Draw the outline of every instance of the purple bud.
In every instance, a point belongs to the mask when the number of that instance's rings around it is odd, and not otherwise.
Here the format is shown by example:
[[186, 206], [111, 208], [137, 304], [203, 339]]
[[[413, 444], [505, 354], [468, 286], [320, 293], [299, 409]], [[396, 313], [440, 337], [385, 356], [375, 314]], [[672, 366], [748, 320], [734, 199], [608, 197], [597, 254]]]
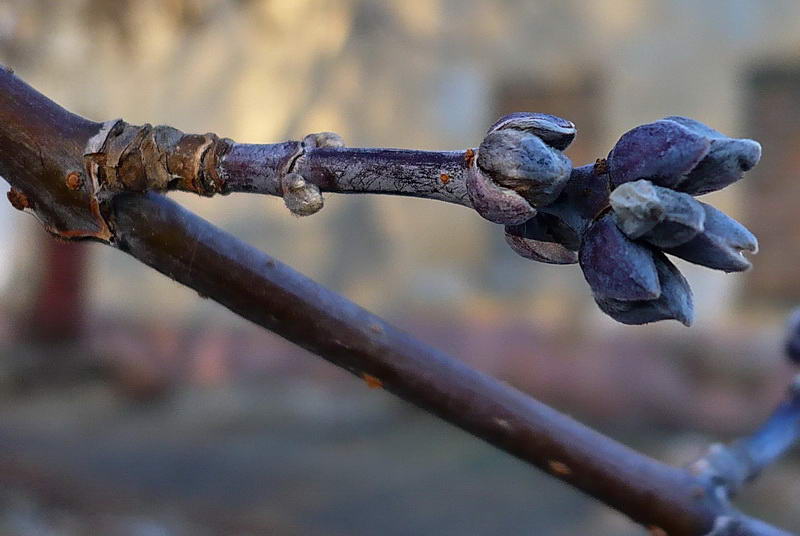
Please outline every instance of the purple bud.
[[754, 167], [761, 158], [761, 147], [758, 142], [748, 139], [731, 138], [695, 120], [685, 117], [673, 116], [665, 119], [679, 124], [708, 139], [710, 143], [710, 148], [708, 153], [698, 165], [677, 185], [676, 189], [694, 195], [700, 195], [721, 189], [741, 179], [744, 173]]
[[466, 182], [467, 192], [473, 207], [482, 217], [494, 223], [514, 225], [522, 223], [534, 217], [537, 212], [525, 199], [512, 189], [501, 187], [480, 171], [474, 163], [466, 169]]
[[692, 324], [694, 315], [692, 293], [686, 280], [677, 268], [661, 253], [655, 252], [652, 257], [657, 270], [661, 294], [657, 299], [650, 300], [626, 301], [595, 296], [596, 301], [601, 310], [619, 322], [626, 324], [638, 325], [666, 319], [676, 319], [687, 327]]
[[620, 185], [611, 194], [609, 200], [614, 211], [614, 215], [617, 226], [631, 239], [640, 239], [660, 248], [671, 248], [685, 243], [704, 230], [705, 212], [701, 204], [689, 195], [654, 185], [645, 179]]
[[758, 249], [758, 243], [756, 237], [742, 225], [722, 212], [707, 204], [698, 202], [703, 208], [705, 212], [704, 230], [688, 242], [677, 247], [665, 249], [665, 252], [703, 266], [728, 272], [744, 271], [751, 267], [751, 262], [741, 254], [746, 251], [756, 253]]
[[623, 135], [609, 154], [607, 161], [612, 187], [625, 183], [641, 179], [647, 179], [660, 186], [672, 188], [704, 158], [710, 149], [710, 143], [707, 138], [673, 121], [662, 120], [636, 127]]
[[502, 117], [493, 125], [489, 128], [488, 133], [496, 131], [509, 129], [532, 133], [537, 136], [549, 146], [559, 150], [565, 150], [573, 140], [577, 132], [574, 124], [568, 120], [548, 114], [525, 112], [515, 112]]
[[611, 214], [607, 214], [590, 226], [584, 236], [584, 240], [579, 253], [579, 261], [585, 277], [597, 299], [609, 299], [629, 301], [657, 299], [661, 294], [656, 267], [653, 261], [653, 253], [649, 248], [628, 239], [617, 227]]
[[731, 138], [697, 121], [683, 117], [674, 116], [648, 124], [637, 127], [622, 136], [609, 155], [608, 165], [612, 186], [640, 179], [647, 179], [658, 185], [695, 195], [699, 195], [721, 189], [738, 180], [760, 160], [761, 146], [753, 140]]
[[507, 243], [516, 253], [525, 258], [541, 262], [552, 264], [573, 264], [578, 262], [578, 253], [568, 249], [559, 243], [526, 238], [506, 232], [505, 237]]
[[709, 139], [720, 138], [727, 138], [724, 134], [701, 122], [694, 119], [682, 116], [671, 116], [661, 119], [664, 121], [671, 121], [677, 123], [701, 136]]
[[572, 169], [570, 178], [561, 194], [553, 203], [539, 209], [536, 219], [548, 228], [553, 240], [559, 242], [569, 249], [576, 250], [580, 247], [582, 236], [597, 214], [601, 212], [608, 204], [608, 174], [597, 174], [594, 164]]
[[547, 205], [556, 199], [563, 189], [570, 176], [572, 162], [558, 150], [548, 145], [539, 137], [529, 132], [511, 129], [504, 129], [489, 133], [480, 145], [476, 160], [478, 168], [499, 186], [514, 190], [526, 199], [535, 207]]
[[744, 173], [754, 167], [760, 159], [761, 153], [761, 147], [759, 143], [748, 139], [729, 139], [711, 139], [711, 149], [707, 157], [702, 160], [677, 187], [678, 190], [686, 192], [692, 195], [700, 195], [719, 190], [741, 179]]

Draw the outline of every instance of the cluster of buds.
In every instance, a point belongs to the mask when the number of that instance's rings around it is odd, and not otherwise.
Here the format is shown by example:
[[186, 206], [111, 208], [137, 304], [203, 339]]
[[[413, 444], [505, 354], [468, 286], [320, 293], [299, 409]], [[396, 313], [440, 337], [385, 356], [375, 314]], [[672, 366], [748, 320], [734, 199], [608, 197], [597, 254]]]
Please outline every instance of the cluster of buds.
[[622, 136], [606, 158], [594, 164], [573, 169], [562, 152], [575, 137], [576, 129], [569, 121], [543, 114], [516, 113], [502, 118], [489, 131], [468, 171], [467, 186], [474, 208], [487, 219], [505, 225], [506, 240], [517, 253], [529, 259], [556, 264], [579, 263], [600, 309], [624, 324], [640, 324], [673, 318], [688, 326], [693, 320], [692, 292], [686, 280], [665, 254], [673, 255], [693, 263], [728, 272], [747, 270], [751, 265], [742, 252], [757, 252], [757, 240], [744, 226], [715, 208], [693, 197], [718, 190], [739, 179], [760, 160], [760, 144], [751, 140], [730, 138], [694, 120], [673, 116], [635, 128]]

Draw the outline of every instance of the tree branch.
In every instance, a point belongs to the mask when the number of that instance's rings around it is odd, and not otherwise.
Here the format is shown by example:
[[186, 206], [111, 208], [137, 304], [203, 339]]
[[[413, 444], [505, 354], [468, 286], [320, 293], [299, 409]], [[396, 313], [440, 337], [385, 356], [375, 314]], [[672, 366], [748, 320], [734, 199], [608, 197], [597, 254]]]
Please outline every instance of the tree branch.
[[462, 363], [418, 341], [371, 314], [176, 205], [160, 195], [116, 195], [110, 211], [120, 248], [165, 274], [222, 303], [232, 310], [361, 377], [371, 385], [379, 385], [403, 398], [535, 465], [625, 512], [644, 524], [656, 525], [669, 518], [665, 530], [679, 534], [701, 534], [714, 520], [703, 516], [706, 499], [695, 499], [688, 493], [693, 481], [690, 473], [663, 465], [603, 436], [494, 379], [468, 368]]
[[[738, 515], [703, 476], [689, 470], [671, 467], [632, 450], [414, 338], [159, 195], [125, 192], [133, 185], [158, 181], [206, 194], [228, 188], [278, 190], [269, 170], [300, 165], [305, 177], [337, 191], [351, 191], [348, 181], [359, 181], [382, 192], [411, 193], [411, 184], [421, 181], [431, 197], [467, 204], [461, 190], [465, 153], [423, 153], [411, 151], [316, 149], [303, 155], [296, 142], [267, 146], [239, 146], [211, 135], [192, 136], [164, 127], [150, 129], [111, 122], [101, 125], [70, 114], [4, 70], [0, 74], [0, 174], [12, 184], [16, 206], [36, 214], [51, 232], [63, 238], [88, 238], [110, 244], [243, 316], [364, 379], [370, 386], [380, 386], [608, 504], [658, 534], [705, 535], [726, 520], [735, 519], [740, 534], [760, 535], [785, 533]], [[132, 140], [147, 150], [128, 151]], [[354, 162], [339, 168], [345, 154]]]

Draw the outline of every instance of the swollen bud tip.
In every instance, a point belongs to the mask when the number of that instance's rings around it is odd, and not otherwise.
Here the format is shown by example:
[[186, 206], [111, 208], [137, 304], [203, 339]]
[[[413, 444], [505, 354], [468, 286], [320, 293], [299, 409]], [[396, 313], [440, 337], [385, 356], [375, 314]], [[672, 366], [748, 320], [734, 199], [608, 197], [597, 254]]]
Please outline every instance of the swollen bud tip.
[[731, 138], [697, 121], [683, 117], [674, 116], [634, 128], [623, 135], [609, 154], [608, 164], [613, 186], [645, 178], [654, 184], [695, 195], [700, 195], [721, 189], [741, 179], [743, 175], [757, 164], [761, 156], [761, 145], [752, 140]]

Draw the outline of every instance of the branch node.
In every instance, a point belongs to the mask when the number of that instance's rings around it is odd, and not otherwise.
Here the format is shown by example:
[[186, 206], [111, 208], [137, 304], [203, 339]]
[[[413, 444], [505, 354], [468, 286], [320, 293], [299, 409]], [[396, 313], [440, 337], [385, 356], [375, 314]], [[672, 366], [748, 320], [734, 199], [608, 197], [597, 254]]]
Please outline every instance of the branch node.
[[221, 139], [213, 133], [199, 134], [185, 134], [181, 131], [168, 126], [153, 126], [149, 124], [139, 126], [129, 125], [120, 119], [104, 123], [102, 128], [87, 144], [84, 154], [86, 170], [92, 181], [96, 192], [103, 190], [110, 192], [132, 191], [133, 192], [179, 190], [189, 191], [204, 196], [211, 196], [222, 191], [224, 183], [217, 171], [218, 160], [229, 150], [232, 142], [227, 139]]

